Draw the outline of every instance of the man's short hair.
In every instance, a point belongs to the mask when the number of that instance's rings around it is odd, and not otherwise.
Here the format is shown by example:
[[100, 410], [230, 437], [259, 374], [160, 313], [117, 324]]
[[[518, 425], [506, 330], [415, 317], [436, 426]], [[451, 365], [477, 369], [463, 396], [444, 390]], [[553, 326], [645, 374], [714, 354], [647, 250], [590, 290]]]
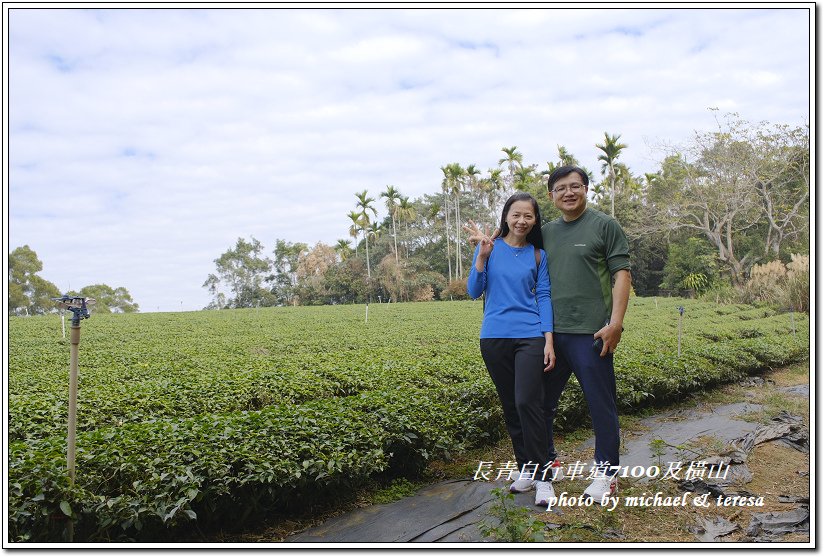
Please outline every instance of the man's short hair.
[[589, 178], [586, 171], [575, 165], [567, 165], [556, 168], [549, 176], [547, 186], [549, 192], [551, 192], [555, 183], [562, 178], [576, 171], [581, 176], [583, 184], [588, 187], [589, 183]]

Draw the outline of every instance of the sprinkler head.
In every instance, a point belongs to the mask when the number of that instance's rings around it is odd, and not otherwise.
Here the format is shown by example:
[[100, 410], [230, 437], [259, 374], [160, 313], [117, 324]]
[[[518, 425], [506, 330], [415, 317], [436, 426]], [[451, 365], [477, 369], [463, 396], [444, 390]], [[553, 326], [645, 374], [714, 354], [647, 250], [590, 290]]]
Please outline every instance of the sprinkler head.
[[79, 296], [73, 296], [65, 295], [58, 298], [50, 298], [54, 301], [56, 301], [59, 308], [68, 310], [73, 313], [72, 324], [79, 327], [80, 320], [90, 318], [90, 313], [88, 307], [89, 305], [93, 305], [96, 301], [92, 298], [87, 298]]

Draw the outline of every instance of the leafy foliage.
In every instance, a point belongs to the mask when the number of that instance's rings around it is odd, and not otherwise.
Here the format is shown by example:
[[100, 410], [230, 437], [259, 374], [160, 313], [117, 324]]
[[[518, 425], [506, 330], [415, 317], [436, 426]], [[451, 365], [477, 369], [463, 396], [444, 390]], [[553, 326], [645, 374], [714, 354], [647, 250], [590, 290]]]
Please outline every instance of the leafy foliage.
[[484, 537], [490, 537], [498, 541], [517, 543], [522, 542], [544, 542], [546, 525], [533, 516], [530, 510], [515, 503], [514, 494], [501, 488], [495, 488], [491, 490], [497, 501], [490, 507], [490, 514], [499, 521], [498, 526], [485, 522], [478, 525]]
[[9, 313], [42, 314], [55, 310], [55, 305], [50, 298], [61, 296], [58, 288], [50, 282], [37, 275], [42, 270], [43, 266], [37, 255], [27, 244], [13, 250], [8, 256], [8, 274], [9, 296], [8, 301]]
[[97, 284], [83, 287], [77, 295], [95, 300], [94, 313], [108, 313], [115, 312], [132, 313], [139, 311], [139, 306], [133, 300], [127, 289], [123, 287], [113, 288], [105, 284]]
[[[75, 540], [135, 539], [156, 541], [191, 536], [191, 528], [241, 527], [273, 510], [281, 511], [312, 503], [375, 477], [409, 477], [419, 473], [429, 460], [446, 458], [505, 435], [498, 397], [479, 356], [477, 335], [482, 313], [480, 302], [435, 302], [423, 304], [372, 304], [367, 324], [363, 306], [288, 307], [188, 313], [100, 314], [84, 323], [81, 342], [76, 484], [70, 487], [65, 473], [68, 351], [57, 316], [9, 319], [9, 532], [13, 540], [60, 541], [68, 515], [75, 521]], [[749, 305], [724, 306], [693, 300], [632, 298], [616, 366], [621, 412], [631, 412], [644, 405], [668, 401], [763, 368], [801, 360], [809, 353], [809, 317], [797, 313], [794, 336], [789, 315]], [[571, 430], [587, 418], [586, 405], [573, 380], [562, 397], [557, 424]], [[685, 306], [681, 359], [676, 357], [678, 305]]]

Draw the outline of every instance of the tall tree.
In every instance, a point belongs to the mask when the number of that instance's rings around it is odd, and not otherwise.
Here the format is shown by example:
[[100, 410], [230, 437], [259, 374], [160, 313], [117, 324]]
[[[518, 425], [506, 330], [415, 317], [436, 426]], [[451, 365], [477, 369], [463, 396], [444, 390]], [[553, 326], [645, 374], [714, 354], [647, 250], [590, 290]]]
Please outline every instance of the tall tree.
[[357, 257], [358, 238], [363, 228], [363, 218], [362, 214], [356, 211], [350, 211], [347, 216], [352, 222], [349, 229], [349, 235], [355, 239], [355, 253]]
[[409, 222], [415, 219], [417, 215], [415, 207], [408, 197], [401, 197], [397, 210], [399, 221], [403, 221], [405, 226], [404, 245], [406, 258], [409, 259]]
[[296, 271], [297, 279], [297, 292], [301, 305], [328, 303], [333, 294], [326, 283], [325, 277], [329, 269], [337, 265], [337, 258], [333, 248], [325, 244], [319, 242], [312, 248], [304, 251], [299, 257]]
[[209, 289], [213, 296], [217, 299], [220, 283], [227, 283], [235, 298], [228, 298], [227, 306], [235, 308], [245, 308], [273, 304], [273, 296], [262, 284], [270, 273], [271, 262], [268, 258], [261, 256], [264, 246], [252, 236], [251, 242], [239, 237], [234, 247], [229, 249], [218, 258], [214, 260], [217, 268], [216, 274], [210, 274], [202, 286]]
[[611, 215], [615, 217], [615, 189], [617, 173], [616, 168], [617, 160], [620, 155], [622, 150], [628, 146], [619, 142], [620, 134], [610, 136], [606, 131], [604, 134], [605, 139], [603, 144], [596, 144], [596, 147], [603, 152], [598, 156], [598, 160], [602, 161], [602, 174], [605, 174], [610, 185], [611, 197]]
[[37, 274], [42, 271], [43, 265], [34, 251], [27, 245], [13, 249], [8, 258], [9, 312], [14, 313], [22, 311], [28, 314], [44, 314], [56, 309], [54, 302], [49, 298], [61, 296], [59, 289], [52, 283], [44, 279]]
[[739, 250], [747, 232], [758, 224], [761, 216], [752, 185], [746, 183], [746, 172], [742, 166], [748, 158], [747, 153], [750, 147], [724, 134], [710, 133], [697, 133], [686, 154], [674, 153], [664, 161], [660, 178], [648, 194], [648, 202], [657, 209], [656, 217], [646, 224], [655, 228], [667, 227], [671, 229], [687, 228], [703, 234], [717, 250], [719, 259], [727, 269], [734, 284], [743, 285], [746, 271], [754, 262], [754, 254], [749, 250], [742, 254]]
[[443, 208], [444, 216], [445, 229], [444, 237], [447, 250], [447, 261], [449, 281], [452, 281], [451, 236], [449, 222], [450, 214], [449, 203], [449, 197], [451, 189], [450, 176], [450, 170], [448, 165], [440, 168], [443, 174], [443, 179], [441, 184], [444, 202]]
[[558, 155], [558, 162], [548, 161], [547, 162], [548, 169], [540, 173], [544, 175], [549, 175], [557, 168], [564, 166], [576, 166], [580, 168], [592, 179], [592, 173], [583, 165], [579, 161], [564, 145], [557, 145]]
[[505, 147], [501, 149], [506, 155], [504, 158], [499, 159], [498, 164], [499, 166], [506, 165], [509, 172], [509, 178], [507, 184], [509, 193], [514, 188], [516, 172], [523, 164], [523, 155], [517, 151], [517, 146], [513, 146], [509, 148]]
[[339, 239], [334, 247], [335, 252], [337, 253], [341, 261], [345, 261], [352, 253], [352, 249], [347, 240], [343, 239]]
[[475, 164], [469, 164], [464, 170], [465, 187], [474, 199], [482, 199], [483, 191], [480, 178], [481, 172]]
[[134, 302], [128, 290], [124, 287], [113, 288], [105, 284], [97, 284], [84, 287], [80, 290], [79, 295], [83, 297], [92, 298], [95, 300], [94, 311], [101, 313], [133, 313], [139, 310], [138, 304]]
[[763, 244], [765, 258], [778, 258], [782, 247], [804, 234], [808, 229], [810, 186], [810, 147], [809, 126], [790, 127], [785, 125], [771, 126], [763, 123], [753, 126], [742, 120], [729, 121], [736, 115], [729, 115], [723, 129], [733, 137], [738, 137], [751, 145], [750, 162], [744, 168], [749, 182], [754, 185], [767, 226]]
[[514, 185], [515, 189], [526, 191], [530, 191], [535, 175], [535, 170], [533, 166], [520, 166], [515, 172], [514, 180], [515, 179]]
[[452, 163], [447, 165], [445, 171], [448, 188], [454, 197], [455, 219], [455, 278], [463, 278], [462, 270], [461, 243], [461, 194], [464, 185], [465, 169], [458, 163]]
[[275, 257], [272, 263], [272, 274], [266, 279], [270, 284], [271, 291], [275, 298], [275, 305], [296, 305], [298, 301], [296, 291], [298, 284], [298, 267], [300, 259], [308, 252], [308, 245], [304, 243], [292, 243], [278, 238], [273, 252]]
[[365, 241], [367, 265], [367, 277], [371, 280], [371, 267], [369, 259], [369, 236], [368, 231], [370, 227], [371, 223], [369, 216], [370, 211], [374, 217], [377, 217], [377, 212], [373, 204], [375, 199], [368, 196], [368, 190], [364, 190], [355, 194], [357, 198], [356, 208], [360, 209], [360, 213], [362, 216], [362, 222]]
[[488, 170], [488, 176], [481, 180], [481, 189], [484, 195], [489, 218], [494, 225], [497, 218], [497, 209], [501, 193], [505, 188], [504, 181], [502, 175], [503, 170], [499, 168]]
[[390, 215], [392, 223], [393, 238], [396, 263], [400, 262], [399, 261], [397, 239], [397, 234], [395, 221], [396, 221], [398, 203], [401, 197], [400, 193], [393, 185], [387, 185], [387, 189], [379, 195], [386, 198], [386, 205]]

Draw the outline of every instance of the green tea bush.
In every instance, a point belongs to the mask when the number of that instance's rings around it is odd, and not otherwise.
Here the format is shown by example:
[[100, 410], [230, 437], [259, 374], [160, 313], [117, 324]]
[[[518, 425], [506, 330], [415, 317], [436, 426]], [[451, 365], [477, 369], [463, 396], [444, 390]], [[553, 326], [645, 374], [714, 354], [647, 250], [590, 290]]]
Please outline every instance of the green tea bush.
[[[266, 515], [324, 501], [378, 476], [391, 478], [417, 475], [431, 459], [444, 459], [505, 436], [500, 403], [479, 354], [478, 335], [482, 313], [480, 302], [436, 302], [416, 304], [371, 304], [368, 324], [364, 322], [363, 305], [165, 314], [96, 315], [82, 324], [76, 479], [71, 486], [65, 474], [68, 351], [57, 316], [9, 319], [9, 534], [12, 541], [62, 541], [69, 518], [73, 519], [75, 540], [128, 540], [151, 541], [188, 539], [207, 528], [239, 528]], [[682, 398], [686, 393], [809, 357], [809, 317], [797, 313], [793, 336], [790, 315], [748, 305], [722, 306], [709, 302], [675, 299], [654, 300], [632, 297], [622, 343], [615, 357], [621, 413]], [[587, 405], [573, 377], [559, 404], [558, 429], [572, 429], [588, 421]], [[681, 356], [677, 356], [678, 305], [683, 305]]]

